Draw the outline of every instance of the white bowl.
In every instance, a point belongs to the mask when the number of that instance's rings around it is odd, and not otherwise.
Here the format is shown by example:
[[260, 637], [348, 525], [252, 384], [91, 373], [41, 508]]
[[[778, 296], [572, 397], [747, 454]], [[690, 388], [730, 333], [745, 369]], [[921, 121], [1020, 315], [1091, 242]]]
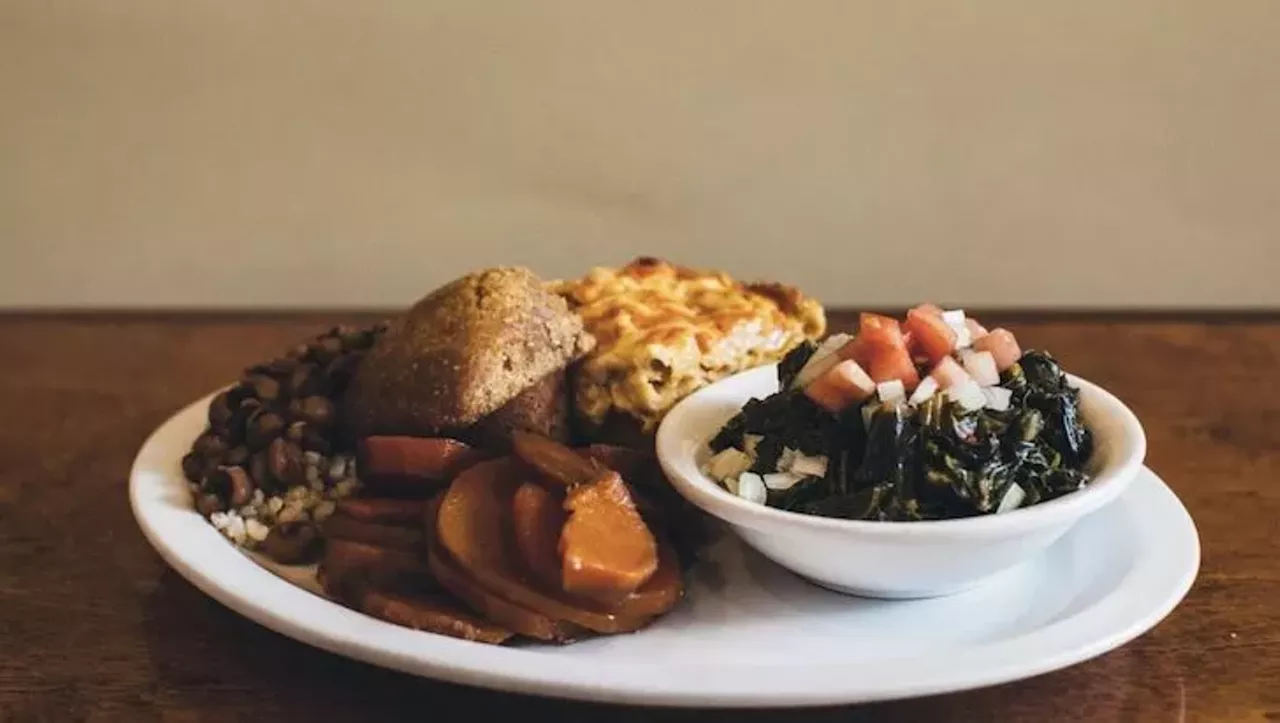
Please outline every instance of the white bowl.
[[700, 471], [709, 454], [707, 442], [751, 397], [765, 397], [777, 391], [776, 365], [767, 365], [727, 378], [687, 397], [667, 414], [656, 437], [657, 452], [666, 476], [685, 498], [711, 515], [724, 521], [749, 545], [782, 566], [823, 587], [860, 596], [880, 598], [936, 598], [970, 589], [1039, 554], [1084, 517], [1117, 498], [1140, 471], [1146, 452], [1146, 436], [1137, 418], [1121, 401], [1098, 386], [1073, 376], [1068, 377], [1081, 391], [1082, 416], [1094, 435], [1094, 451], [1089, 467], [1092, 478], [1084, 488], [1056, 499], [1001, 514], [941, 521], [885, 522], [834, 519], [786, 511], [751, 502], [732, 494]]

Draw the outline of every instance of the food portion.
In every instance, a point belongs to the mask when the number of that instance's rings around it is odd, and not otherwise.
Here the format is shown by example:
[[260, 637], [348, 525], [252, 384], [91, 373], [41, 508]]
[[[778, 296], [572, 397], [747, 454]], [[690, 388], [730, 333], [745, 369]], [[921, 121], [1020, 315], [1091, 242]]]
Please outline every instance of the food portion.
[[607, 604], [619, 602], [635, 592], [652, 577], [658, 566], [658, 544], [636, 506], [631, 492], [618, 472], [605, 467], [594, 459], [582, 456], [532, 434], [518, 433], [515, 439], [516, 455], [540, 472], [552, 485], [551, 496], [561, 495], [559, 506], [568, 513], [559, 536], [558, 553], [561, 559], [560, 584], [566, 592]]
[[555, 390], [563, 384], [563, 370], [595, 347], [595, 341], [563, 299], [545, 290], [543, 282], [526, 269], [502, 267], [471, 273], [427, 295], [389, 325], [377, 344], [370, 349], [354, 375], [343, 403], [342, 428], [352, 440], [375, 435], [442, 436], [477, 442], [502, 441], [478, 438], [476, 426], [497, 412], [499, 419], [491, 423], [501, 431], [505, 419], [563, 439], [568, 428]]
[[778, 283], [743, 283], [722, 272], [695, 270], [652, 258], [640, 258], [621, 268], [595, 268], [583, 278], [553, 283], [551, 289], [564, 297], [596, 340], [596, 346], [577, 367], [573, 387], [576, 418], [586, 438], [632, 446], [648, 444], [662, 417], [676, 402], [705, 385], [745, 369], [778, 360], [802, 342], [822, 336], [827, 325], [822, 305], [795, 289]]
[[[530, 640], [562, 644], [590, 637], [638, 631], [672, 610], [684, 596], [684, 575], [706, 540], [705, 517], [668, 485], [647, 437], [631, 447], [600, 443], [600, 437], [576, 434], [570, 418], [600, 391], [584, 380], [598, 341], [568, 285], [543, 282], [527, 269], [502, 267], [470, 273], [427, 295], [400, 316], [367, 329], [337, 327], [276, 360], [249, 368], [240, 382], [213, 399], [207, 427], [182, 462], [198, 510], [236, 544], [283, 564], [317, 564], [316, 578], [330, 599], [397, 625], [493, 644]], [[685, 377], [666, 376], [667, 401], [634, 417], [638, 430], [650, 429], [681, 392], [748, 365], [778, 357], [824, 328], [821, 306], [782, 286], [737, 284], [721, 274], [699, 274], [658, 262], [633, 263], [625, 272], [648, 290], [631, 300], [661, 307], [671, 323], [643, 322], [650, 341], [628, 340], [634, 348], [668, 339], [670, 353], [656, 351]]]
[[198, 510], [228, 539], [247, 548], [264, 550], [280, 561], [295, 562], [314, 556], [319, 550], [314, 525], [333, 513], [336, 502], [353, 494], [359, 488], [353, 447], [339, 442], [335, 429], [337, 410], [356, 367], [387, 328], [381, 324], [362, 329], [338, 326], [292, 349], [284, 356], [248, 368], [237, 383], [215, 396], [208, 408], [208, 425], [181, 462]]
[[961, 310], [946, 311], [927, 303], [909, 311], [904, 321], [874, 314], [862, 314], [857, 334], [833, 334], [820, 343], [806, 342], [790, 352], [778, 365], [779, 391], [767, 398], [750, 400], [709, 442], [711, 455], [704, 472], [744, 499], [789, 511], [855, 520], [906, 521], [947, 519], [1008, 512], [1068, 494], [1087, 484], [1093, 436], [1081, 417], [1079, 393], [1054, 358], [1044, 351], [1022, 351], [1014, 335], [1005, 329], [988, 330]]

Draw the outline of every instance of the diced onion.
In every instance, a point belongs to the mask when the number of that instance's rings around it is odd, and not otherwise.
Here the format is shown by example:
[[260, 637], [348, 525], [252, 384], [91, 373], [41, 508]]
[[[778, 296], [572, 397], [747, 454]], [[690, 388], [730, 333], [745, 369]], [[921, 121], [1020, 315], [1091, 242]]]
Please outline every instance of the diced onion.
[[782, 491], [789, 489], [804, 478], [802, 475], [789, 472], [780, 472], [763, 475], [762, 479], [764, 484], [768, 489]]
[[938, 382], [933, 376], [926, 376], [920, 381], [907, 402], [912, 405], [918, 405], [930, 399], [938, 390]]
[[1011, 404], [1012, 391], [1006, 388], [997, 386], [983, 387], [983, 393], [986, 398], [985, 406], [995, 411], [1004, 411], [1008, 410]]
[[966, 323], [966, 319], [965, 312], [959, 308], [954, 310], [946, 310], [942, 312], [942, 319], [952, 330], [956, 336], [956, 348], [963, 349], [971, 346], [973, 342], [972, 335]]
[[1004, 513], [1018, 508], [1021, 504], [1025, 497], [1025, 491], [1016, 483], [1012, 483], [1002, 498], [996, 510], [997, 513]]
[[742, 499], [759, 504], [765, 504], [767, 500], [767, 490], [765, 486], [764, 481], [760, 475], [748, 472], [740, 475], [737, 481], [737, 489], [736, 494]]
[[983, 393], [982, 388], [971, 378], [951, 387], [947, 391], [948, 396], [967, 411], [975, 411], [981, 409], [986, 403], [986, 397]]
[[799, 452], [791, 447], [784, 447], [778, 458], [774, 469], [779, 472], [786, 472], [790, 471], [791, 466]]
[[841, 360], [836, 352], [852, 339], [851, 335], [843, 333], [838, 333], [830, 336], [820, 344], [813, 354], [797, 374], [792, 384], [793, 388], [803, 388], [816, 379]]
[[961, 362], [967, 373], [981, 386], [985, 387], [997, 385], [1000, 381], [999, 372], [994, 355], [987, 351], [980, 351], [966, 350], [961, 353]]
[[877, 384], [877, 395], [882, 403], [895, 403], [906, 399], [905, 388], [902, 381], [896, 379]]
[[825, 476], [828, 464], [828, 458], [824, 456], [809, 456], [798, 453], [791, 463], [787, 471], [803, 476], [816, 476], [820, 477]]
[[722, 481], [728, 479], [735, 478], [750, 467], [752, 463], [750, 456], [736, 448], [731, 447], [723, 450], [712, 457], [707, 463], [707, 474], [714, 479]]

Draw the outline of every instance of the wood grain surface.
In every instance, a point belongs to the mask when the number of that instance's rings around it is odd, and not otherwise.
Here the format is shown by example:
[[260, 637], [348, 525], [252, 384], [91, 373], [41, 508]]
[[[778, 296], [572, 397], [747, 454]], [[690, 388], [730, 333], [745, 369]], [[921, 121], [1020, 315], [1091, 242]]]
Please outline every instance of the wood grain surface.
[[179, 407], [237, 376], [244, 366], [274, 355], [335, 321], [368, 321], [365, 316], [16, 316], [0, 317], [0, 655], [0, 721], [363, 721], [544, 716], [554, 720], [841, 721], [1080, 721], [1280, 720], [1280, 387], [1273, 381], [1280, 364], [1280, 320], [1259, 317], [1232, 319], [1086, 317], [1007, 319], [1025, 345], [1049, 349], [1076, 373], [1100, 383], [1128, 402], [1144, 422], [1149, 438], [1149, 463], [1183, 499], [1202, 533], [1203, 559], [1199, 578], [1183, 605], [1147, 635], [1098, 659], [1030, 680], [961, 694], [866, 706], [795, 711], [709, 712], [596, 706], [490, 692], [428, 681], [364, 665], [302, 645], [250, 622], [203, 595], [166, 566], [147, 544], [131, 518], [126, 495], [127, 469], [145, 437]]

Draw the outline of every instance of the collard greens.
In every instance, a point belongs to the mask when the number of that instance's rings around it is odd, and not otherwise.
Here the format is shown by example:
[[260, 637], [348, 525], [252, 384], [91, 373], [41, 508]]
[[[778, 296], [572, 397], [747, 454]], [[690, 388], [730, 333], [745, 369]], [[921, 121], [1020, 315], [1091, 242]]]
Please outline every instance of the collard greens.
[[968, 411], [939, 393], [916, 408], [887, 403], [876, 406], [865, 424], [861, 405], [852, 407], [837, 417], [823, 410], [789, 384], [814, 351], [810, 343], [795, 349], [778, 367], [781, 391], [764, 399], [753, 399], [721, 429], [710, 445], [714, 453], [731, 446], [745, 449], [746, 435], [759, 435], [753, 472], [772, 473], [785, 447], [829, 458], [826, 476], [805, 478], [786, 491], [770, 491], [768, 505], [816, 515], [850, 519], [901, 521], [956, 518], [995, 513], [1014, 483], [1023, 491], [1022, 507], [1074, 492], [1088, 481], [1084, 468], [1092, 451], [1092, 437], [1081, 416], [1078, 390], [1070, 386], [1059, 364], [1045, 351], [1028, 351], [1001, 376], [1001, 385], [1013, 391], [1009, 409]]

